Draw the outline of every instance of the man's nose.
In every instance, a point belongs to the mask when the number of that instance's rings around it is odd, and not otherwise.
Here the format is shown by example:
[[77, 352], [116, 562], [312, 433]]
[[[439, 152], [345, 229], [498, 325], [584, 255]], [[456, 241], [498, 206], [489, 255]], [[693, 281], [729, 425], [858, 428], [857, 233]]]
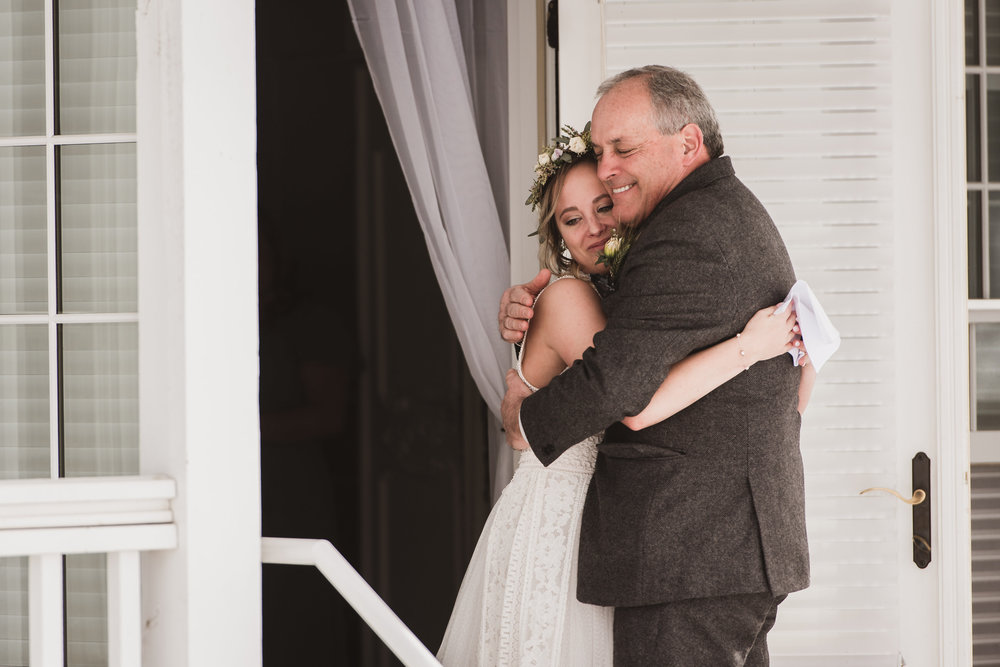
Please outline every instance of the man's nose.
[[597, 173], [598, 177], [602, 182], [606, 183], [617, 174], [617, 167], [613, 155], [609, 155], [607, 152], [602, 155], [598, 163], [598, 168]]

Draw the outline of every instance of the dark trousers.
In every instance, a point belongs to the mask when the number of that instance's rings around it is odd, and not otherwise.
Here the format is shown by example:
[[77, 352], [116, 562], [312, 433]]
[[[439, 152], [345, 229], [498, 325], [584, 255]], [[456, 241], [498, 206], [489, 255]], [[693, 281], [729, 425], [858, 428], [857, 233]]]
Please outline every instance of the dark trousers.
[[662, 667], [767, 667], [769, 660], [766, 636], [776, 620], [777, 605], [786, 597], [762, 593], [683, 600], [644, 607], [616, 607], [614, 622], [614, 667], [635, 667], [651, 665]]

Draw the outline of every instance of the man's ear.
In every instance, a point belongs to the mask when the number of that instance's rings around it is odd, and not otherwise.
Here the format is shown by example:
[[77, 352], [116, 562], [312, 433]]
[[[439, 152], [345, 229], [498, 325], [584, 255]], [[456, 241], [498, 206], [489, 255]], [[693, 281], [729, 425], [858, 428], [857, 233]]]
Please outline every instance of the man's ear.
[[685, 157], [685, 163], [692, 162], [698, 157], [704, 147], [702, 131], [699, 126], [693, 123], [689, 123], [682, 127], [679, 133], [681, 135], [683, 147], [683, 154]]

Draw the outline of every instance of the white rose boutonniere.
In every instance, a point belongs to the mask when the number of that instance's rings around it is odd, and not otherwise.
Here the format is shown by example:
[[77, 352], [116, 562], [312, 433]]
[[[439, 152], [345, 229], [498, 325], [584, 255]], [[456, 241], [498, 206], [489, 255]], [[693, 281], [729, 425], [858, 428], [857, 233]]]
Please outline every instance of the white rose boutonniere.
[[633, 227], [627, 227], [623, 229], [615, 229], [605, 245], [603, 250], [598, 257], [597, 263], [607, 265], [609, 281], [613, 286], [624, 262], [625, 257], [637, 235]]
[[621, 237], [617, 236], [617, 230], [606, 243], [602, 254], [607, 258], [613, 258], [619, 250], [621, 245]]

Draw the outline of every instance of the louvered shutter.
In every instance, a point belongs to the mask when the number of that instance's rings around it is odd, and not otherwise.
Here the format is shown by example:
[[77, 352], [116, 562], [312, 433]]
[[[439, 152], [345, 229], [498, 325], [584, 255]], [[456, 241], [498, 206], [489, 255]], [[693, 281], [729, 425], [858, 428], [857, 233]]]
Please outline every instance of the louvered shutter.
[[858, 490], [896, 480], [892, 361], [893, 271], [890, 2], [882, 0], [831, 0], [679, 2], [605, 1], [606, 75], [649, 63], [669, 64], [690, 73], [705, 89], [718, 112], [727, 154], [732, 156], [737, 175], [759, 196], [774, 218], [788, 246], [798, 277], [809, 281], [844, 337], [840, 351], [823, 370], [803, 423], [802, 448], [805, 463], [808, 526], [812, 564], [812, 585], [783, 604], [769, 642], [774, 666], [886, 667], [898, 665], [899, 642], [896, 505], [858, 496]]
[[977, 465], [972, 467], [972, 538], [973, 612], [975, 665], [1000, 665], [1000, 465]]

